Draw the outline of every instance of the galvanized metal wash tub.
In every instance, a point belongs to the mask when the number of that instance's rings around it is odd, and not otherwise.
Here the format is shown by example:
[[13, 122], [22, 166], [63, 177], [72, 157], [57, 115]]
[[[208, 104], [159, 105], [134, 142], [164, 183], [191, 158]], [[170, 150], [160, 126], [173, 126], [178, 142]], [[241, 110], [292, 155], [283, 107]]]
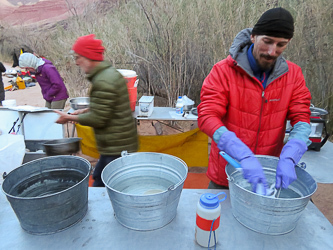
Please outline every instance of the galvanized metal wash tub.
[[88, 160], [76, 156], [53, 156], [39, 159], [26, 163], [10, 172], [5, 178], [2, 187], [3, 191], [6, 195], [23, 229], [32, 234], [49, 234], [64, 230], [81, 220], [85, 216], [88, 206], [88, 183], [91, 166]]
[[[251, 192], [251, 186], [243, 177], [241, 171], [236, 170], [231, 164], [226, 165], [226, 171], [229, 181], [230, 196], [233, 215], [240, 223], [252, 230], [260, 233], [272, 235], [278, 235], [288, 233], [294, 229], [301, 215], [312, 195], [317, 189], [317, 184], [313, 178], [304, 170], [297, 165], [296, 168], [297, 179], [286, 189], [282, 189], [278, 197], [270, 196], [264, 196]], [[276, 169], [279, 158], [268, 156], [256, 156], [263, 167], [266, 178], [270, 187], [275, 182]]]
[[119, 223], [131, 229], [138, 230], [152, 230], [160, 228], [172, 221], [176, 215], [179, 200], [184, 183], [188, 172], [188, 168], [185, 162], [178, 158], [167, 154], [157, 153], [139, 152], [141, 153], [126, 154], [108, 164], [102, 172], [102, 180], [106, 187], [114, 210], [115, 216]]

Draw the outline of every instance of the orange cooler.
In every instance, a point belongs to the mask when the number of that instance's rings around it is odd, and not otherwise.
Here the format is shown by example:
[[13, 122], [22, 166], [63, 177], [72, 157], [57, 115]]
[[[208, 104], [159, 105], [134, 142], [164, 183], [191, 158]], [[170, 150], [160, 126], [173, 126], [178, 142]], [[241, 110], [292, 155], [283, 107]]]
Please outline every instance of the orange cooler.
[[132, 111], [135, 111], [135, 109], [137, 98], [137, 89], [138, 81], [136, 72], [132, 70], [122, 69], [117, 69], [123, 76], [127, 81], [127, 86], [129, 95], [130, 105]]

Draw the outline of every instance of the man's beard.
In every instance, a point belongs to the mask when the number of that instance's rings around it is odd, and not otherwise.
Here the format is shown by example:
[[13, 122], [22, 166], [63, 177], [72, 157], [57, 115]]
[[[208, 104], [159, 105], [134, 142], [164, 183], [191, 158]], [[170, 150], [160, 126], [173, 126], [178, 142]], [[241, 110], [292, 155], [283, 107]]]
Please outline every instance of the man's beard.
[[270, 62], [262, 61], [260, 62], [256, 59], [257, 64], [262, 71], [266, 71], [272, 69], [276, 61], [277, 57], [270, 56], [268, 55], [262, 54], [261, 53], [260, 58], [264, 58], [268, 60], [274, 59], [272, 60], [274, 61]]

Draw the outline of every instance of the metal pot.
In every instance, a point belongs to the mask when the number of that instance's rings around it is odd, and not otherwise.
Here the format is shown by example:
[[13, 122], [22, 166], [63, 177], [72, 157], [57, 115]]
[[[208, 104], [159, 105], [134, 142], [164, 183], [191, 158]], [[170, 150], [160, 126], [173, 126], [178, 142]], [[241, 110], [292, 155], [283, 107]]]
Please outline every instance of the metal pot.
[[47, 157], [28, 162], [10, 172], [5, 178], [3, 183], [2, 188], [16, 215], [23, 229], [32, 234], [49, 234], [64, 230], [78, 222], [85, 216], [88, 206], [88, 188], [89, 176], [91, 168], [89, 161], [80, 157], [72, 156], [54, 156], [52, 157]]
[[125, 154], [107, 165], [102, 172], [102, 180], [106, 187], [114, 210], [115, 216], [119, 223], [130, 229], [139, 230], [152, 230], [160, 228], [172, 221], [176, 215], [179, 200], [184, 183], [188, 172], [188, 168], [185, 162], [178, 158], [167, 154], [142, 152], [142, 153]]
[[44, 148], [43, 144], [49, 140], [25, 140], [26, 151], [23, 160], [23, 164], [28, 162], [34, 160], [45, 157], [47, 156], [45, 152], [44, 153]]
[[193, 105], [184, 105], [183, 108], [184, 113], [186, 111], [191, 111], [193, 107]]
[[328, 111], [327, 110], [315, 107], [313, 104], [311, 104], [310, 109], [311, 113], [311, 117], [317, 117], [324, 118], [328, 113]]
[[83, 138], [72, 137], [70, 138], [66, 138], [48, 141], [43, 144], [45, 151], [48, 156], [61, 155], [68, 155], [79, 152], [80, 150], [80, 142]]
[[89, 97], [78, 97], [70, 99], [70, 104], [71, 108], [75, 110], [87, 108], [89, 107], [90, 99]]
[[[263, 234], [276, 235], [288, 233], [296, 227], [296, 224], [312, 195], [317, 190], [317, 184], [313, 178], [304, 170], [296, 165], [297, 179], [286, 189], [282, 189], [278, 197], [264, 196], [251, 192], [251, 185], [243, 177], [242, 172], [237, 170], [229, 163], [226, 167], [226, 172], [228, 176], [232, 211], [235, 218], [242, 224], [252, 230]], [[262, 166], [269, 186], [275, 183], [276, 168], [279, 158], [270, 156], [256, 156]]]

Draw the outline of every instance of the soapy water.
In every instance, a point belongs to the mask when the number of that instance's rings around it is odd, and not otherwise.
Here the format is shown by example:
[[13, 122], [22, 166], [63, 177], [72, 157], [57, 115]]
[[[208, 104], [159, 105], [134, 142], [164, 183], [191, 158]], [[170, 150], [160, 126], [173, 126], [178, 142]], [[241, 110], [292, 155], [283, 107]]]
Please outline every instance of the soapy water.
[[151, 189], [149, 190], [148, 190], [143, 193], [144, 195], [155, 194], [160, 193], [166, 190], [158, 189]]
[[174, 185], [175, 184], [171, 181], [167, 179], [154, 176], [136, 176], [134, 177], [128, 178], [114, 185], [111, 185], [113, 188], [119, 191], [127, 194], [136, 195], [148, 195], [160, 193], [166, 191], [169, 187]]
[[15, 186], [13, 188], [10, 192], [11, 195], [18, 197], [39, 197], [52, 194], [63, 191], [73, 186], [79, 182], [84, 179], [85, 175], [77, 171], [69, 170], [64, 171], [62, 170], [55, 170], [57, 171], [44, 172], [41, 174], [33, 176], [19, 183]]
[[[277, 190], [277, 194], [276, 197], [272, 195], [273, 196], [269, 196], [269, 195], [266, 197], [277, 198], [284, 198], [288, 199], [293, 198], [299, 198], [303, 196], [295, 190], [291, 189], [292, 188], [289, 188], [285, 189]], [[246, 180], [242, 179], [235, 182], [235, 184], [243, 188], [252, 192], [252, 187], [250, 183]], [[269, 185], [269, 187], [272, 186], [272, 185]], [[275, 188], [273, 185], [274, 188], [275, 190]]]
[[304, 195], [301, 195], [295, 191], [289, 188], [287, 189], [281, 189], [281, 190], [277, 198], [299, 198], [303, 196]]

